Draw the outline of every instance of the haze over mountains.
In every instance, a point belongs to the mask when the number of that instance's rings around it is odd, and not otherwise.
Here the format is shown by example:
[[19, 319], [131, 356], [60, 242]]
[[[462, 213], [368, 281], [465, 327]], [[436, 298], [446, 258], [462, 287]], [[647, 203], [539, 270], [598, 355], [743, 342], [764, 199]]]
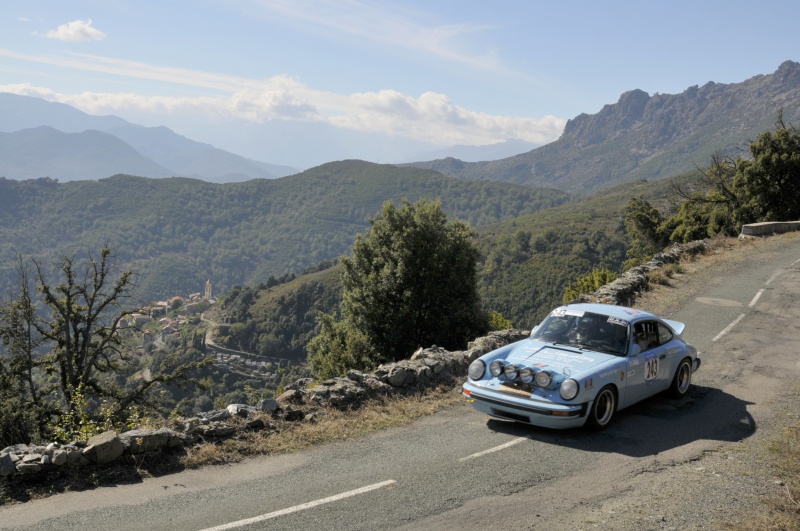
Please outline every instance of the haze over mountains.
[[[735, 154], [765, 130], [771, 129], [779, 112], [787, 123], [800, 123], [800, 63], [786, 60], [773, 74], [756, 76], [741, 83], [723, 84], [711, 82], [689, 88], [680, 94], [649, 94], [637, 89], [622, 94], [617, 103], [607, 105], [595, 115], [582, 114], [569, 120], [560, 139], [532, 150], [530, 144], [512, 140], [488, 146], [458, 146], [418, 155], [427, 162], [413, 162], [408, 165], [434, 170], [450, 176], [472, 179], [503, 181], [584, 193], [632, 180], [663, 178], [704, 166], [715, 152]], [[114, 116], [91, 116], [67, 105], [0, 92], [0, 176], [16, 179], [50, 177], [63, 181], [104, 178], [118, 173], [150, 177], [187, 176], [218, 183], [244, 181], [256, 178], [275, 178], [299, 173], [298, 169], [249, 159], [179, 135], [165, 127], [143, 127]], [[303, 142], [302, 129], [288, 133], [283, 141]], [[331, 152], [350, 153], [345, 136], [339, 146], [330, 146]]]
[[65, 104], [47, 102], [42, 99], [0, 92], [0, 152], [0, 176], [16, 179], [48, 177], [62, 181], [101, 179], [119, 173], [157, 178], [176, 176], [192, 177], [219, 183], [250, 180], [256, 178], [275, 178], [297, 173], [298, 169], [256, 161], [183, 137], [164, 127], [143, 127], [114, 116], [92, 116]]

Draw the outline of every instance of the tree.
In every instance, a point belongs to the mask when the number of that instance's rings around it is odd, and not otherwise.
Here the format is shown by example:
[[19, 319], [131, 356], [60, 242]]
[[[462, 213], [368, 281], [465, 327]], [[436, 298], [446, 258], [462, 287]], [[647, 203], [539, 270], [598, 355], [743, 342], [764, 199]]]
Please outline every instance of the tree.
[[318, 320], [321, 328], [320, 333], [311, 340], [307, 346], [309, 353], [308, 359], [311, 370], [318, 379], [326, 379], [345, 374], [350, 369], [367, 370], [380, 361], [384, 361], [370, 344], [368, 338], [360, 331], [354, 328], [351, 322], [342, 320], [338, 322], [333, 315], [319, 313]]
[[750, 158], [732, 158], [717, 154], [713, 155], [710, 167], [700, 171], [699, 189], [690, 192], [677, 185], [672, 186], [677, 196], [684, 200], [676, 214], [662, 225], [672, 241], [684, 242], [719, 234], [736, 235], [744, 224], [763, 221], [783, 221], [800, 219], [800, 133], [793, 127], [786, 127], [779, 113], [774, 132], [765, 132], [749, 146]]
[[[358, 351], [340, 357], [362, 360], [368, 352], [373, 363], [402, 359], [419, 347], [436, 345], [451, 349], [463, 348], [467, 342], [488, 329], [488, 318], [480, 307], [477, 286], [477, 264], [479, 253], [473, 241], [473, 231], [466, 223], [448, 220], [439, 203], [421, 200], [413, 205], [405, 200], [398, 208], [390, 200], [370, 222], [372, 226], [367, 236], [357, 235], [352, 256], [341, 259], [343, 292], [342, 311], [345, 324], [337, 326], [323, 319], [321, 337], [308, 347], [312, 358], [328, 355], [323, 347], [333, 345], [346, 351], [348, 345], [358, 345]], [[364, 336], [356, 340], [349, 336], [355, 333]]]
[[738, 228], [735, 224], [735, 219], [741, 210], [741, 198], [735, 187], [734, 179], [736, 174], [738, 161], [721, 153], [715, 153], [711, 158], [711, 163], [707, 169], [698, 169], [699, 175], [695, 189], [689, 190], [672, 180], [673, 197], [682, 201], [678, 206], [675, 215], [666, 220], [662, 226], [664, 233], [669, 235], [670, 241], [686, 243], [690, 241], [718, 235], [734, 235]]
[[800, 219], [800, 133], [793, 127], [787, 127], [779, 116], [774, 132], [766, 132], [750, 145], [751, 159], [742, 159], [737, 162], [734, 186], [742, 206], [737, 213], [737, 220], [739, 224], [763, 221], [786, 221]]
[[636, 266], [646, 261], [665, 247], [668, 242], [668, 235], [665, 235], [662, 228], [664, 220], [660, 212], [656, 209], [645, 199], [632, 197], [625, 209], [625, 223], [626, 231], [630, 240], [630, 245], [627, 252], [627, 260], [624, 265], [624, 269]]
[[420, 201], [413, 205], [405, 200], [399, 209], [391, 202], [386, 202], [377, 217], [371, 220], [372, 228], [367, 237], [357, 236], [352, 257], [342, 259], [343, 305], [344, 315], [367, 336], [377, 351], [391, 360], [403, 359], [418, 347], [434, 344], [448, 348], [460, 348], [477, 333], [486, 332], [487, 318], [480, 309], [477, 287], [477, 261], [480, 255], [473, 241], [473, 232], [467, 224], [457, 221], [448, 222], [439, 202]]
[[72, 419], [66, 423], [78, 423], [102, 403], [108, 418], [122, 419], [131, 405], [136, 404], [157, 408], [157, 404], [150, 392], [160, 384], [187, 382], [188, 371], [206, 364], [206, 360], [162, 365], [161, 371], [154, 371], [151, 378], [139, 380], [134, 388], [125, 388], [118, 377], [133, 372], [133, 349], [124, 341], [123, 324], [136, 309], [130, 291], [132, 287], [132, 270], [119, 271], [113, 264], [111, 249], [103, 248], [97, 260], [90, 255], [86, 267], [80, 267], [75, 255], [64, 257], [58, 264], [60, 283], [52, 284], [42, 264], [34, 259], [34, 282], [43, 307], [38, 309], [29, 288], [27, 268], [20, 265], [18, 291], [13, 299], [4, 303], [0, 309], [0, 331], [8, 358], [18, 368], [9, 375], [14, 378], [29, 400], [42, 411], [62, 412], [61, 435], [68, 437], [75, 434], [78, 425], [63, 425], [64, 419]]
[[597, 290], [616, 279], [619, 275], [605, 267], [593, 269], [590, 273], [580, 277], [566, 287], [562, 300], [564, 304], [568, 304], [573, 300], [577, 299], [581, 295], [591, 293]]
[[75, 407], [74, 392], [80, 388], [101, 397], [117, 395], [116, 391], [100, 380], [99, 376], [105, 373], [118, 371], [127, 360], [119, 332], [123, 319], [134, 312], [121, 306], [130, 299], [132, 271], [128, 270], [118, 273], [109, 260], [111, 253], [110, 249], [102, 249], [99, 262], [92, 257], [87, 268], [81, 272], [75, 261], [75, 255], [63, 258], [59, 266], [64, 280], [56, 286], [51, 286], [41, 264], [35, 261], [37, 287], [43, 298], [43, 302], [51, 310], [51, 319], [35, 322], [36, 327], [44, 340], [52, 343], [53, 349], [40, 361], [46, 372], [57, 374], [60, 391], [70, 412]]
[[18, 283], [12, 299], [0, 305], [0, 396], [0, 446], [4, 447], [17, 442], [29, 443], [33, 439], [42, 435], [44, 421], [50, 413], [42, 408], [39, 399], [40, 394], [34, 381], [34, 370], [36, 366], [34, 355], [41, 341], [34, 325], [36, 318], [34, 306], [31, 300], [29, 271], [20, 257], [17, 265]]

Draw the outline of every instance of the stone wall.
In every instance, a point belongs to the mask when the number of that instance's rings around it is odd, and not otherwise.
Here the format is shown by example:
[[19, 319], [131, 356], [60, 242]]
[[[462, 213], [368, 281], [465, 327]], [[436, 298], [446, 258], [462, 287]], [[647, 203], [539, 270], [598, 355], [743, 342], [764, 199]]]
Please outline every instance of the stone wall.
[[789, 221], [787, 222], [763, 222], [743, 225], [741, 231], [740, 237], [757, 236], [763, 236], [800, 230], [800, 221]]
[[633, 305], [638, 294], [647, 289], [649, 282], [649, 275], [661, 268], [664, 264], [676, 263], [685, 255], [703, 254], [707, 247], [707, 240], [699, 240], [685, 244], [675, 244], [666, 251], [656, 255], [646, 263], [624, 272], [615, 280], [592, 293], [583, 295], [570, 303], [587, 302], [592, 302], [626, 306]]
[[356, 407], [366, 398], [418, 391], [445, 381], [455, 381], [465, 378], [468, 364], [478, 357], [504, 345], [523, 339], [529, 335], [528, 330], [506, 330], [491, 333], [470, 343], [467, 350], [450, 352], [436, 346], [416, 351], [410, 359], [383, 365], [371, 372], [349, 371], [348, 376], [317, 382], [307, 379], [298, 380], [276, 399], [265, 399], [255, 405], [231, 404], [226, 409], [209, 411], [173, 423], [173, 428], [139, 429], [118, 433], [111, 431], [100, 434], [86, 441], [78, 441], [67, 444], [52, 443], [41, 445], [18, 444], [0, 450], [0, 481], [8, 481], [17, 476], [41, 473], [60, 468], [112, 463], [122, 458], [163, 451], [235, 436], [239, 430], [276, 430], [270, 419], [298, 422], [314, 420], [317, 412], [326, 407], [343, 408]]

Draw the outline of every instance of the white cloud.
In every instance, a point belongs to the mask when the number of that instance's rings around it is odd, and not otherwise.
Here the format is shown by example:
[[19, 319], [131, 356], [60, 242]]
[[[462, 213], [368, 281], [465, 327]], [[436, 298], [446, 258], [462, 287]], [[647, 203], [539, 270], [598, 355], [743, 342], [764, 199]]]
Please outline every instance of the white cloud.
[[480, 145], [516, 138], [541, 145], [556, 139], [563, 130], [566, 120], [550, 116], [538, 118], [489, 115], [455, 105], [446, 94], [427, 92], [416, 97], [393, 90], [348, 94], [340, 94], [314, 89], [289, 76], [282, 75], [263, 80], [256, 80], [207, 72], [155, 65], [85, 54], [54, 55], [26, 54], [0, 48], [0, 56], [129, 78], [145, 79], [208, 90], [213, 94], [192, 97], [156, 96], [128, 93], [85, 92], [77, 94], [65, 94], [27, 84], [0, 86], [0, 90], [34, 96], [71, 105], [91, 114], [125, 113], [131, 116], [138, 112], [152, 115], [189, 112], [206, 116], [258, 123], [273, 120], [321, 122], [340, 128], [395, 135], [442, 145], [458, 144]]
[[492, 115], [469, 110], [456, 105], [444, 94], [427, 92], [417, 98], [388, 90], [376, 92], [341, 95], [315, 90], [291, 78], [282, 76], [258, 83], [251, 81], [250, 86], [226, 95], [191, 97], [148, 96], [130, 93], [98, 93], [62, 94], [45, 88], [22, 84], [0, 86], [1, 91], [33, 96], [68, 104], [91, 114], [140, 113], [154, 114], [186, 113], [258, 123], [274, 120], [284, 120], [325, 123], [339, 128], [400, 136], [445, 146], [454, 144], [483, 145], [510, 139], [518, 139], [537, 144], [543, 144], [555, 140], [563, 130], [566, 120], [551, 116], [536, 118]]
[[99, 41], [105, 38], [106, 34], [92, 25], [93, 23], [91, 19], [86, 20], [77, 20], [60, 25], [54, 30], [48, 31], [44, 36], [50, 39], [73, 42]]

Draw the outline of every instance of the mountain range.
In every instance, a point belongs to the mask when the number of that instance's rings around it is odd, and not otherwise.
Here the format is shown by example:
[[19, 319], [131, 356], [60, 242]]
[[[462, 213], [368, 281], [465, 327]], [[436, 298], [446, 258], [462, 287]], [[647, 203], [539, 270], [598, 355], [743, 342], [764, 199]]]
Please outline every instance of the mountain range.
[[[582, 114], [568, 121], [560, 139], [532, 150], [525, 142], [509, 141], [487, 146], [457, 146], [419, 156], [428, 160], [405, 165], [434, 170], [448, 176], [478, 180], [504, 181], [539, 187], [552, 187], [568, 192], [587, 193], [623, 182], [672, 176], [706, 165], [714, 153], [736, 154], [763, 132], [771, 128], [781, 112], [785, 123], [800, 123], [800, 63], [785, 60], [773, 74], [756, 76], [740, 83], [724, 84], [711, 82], [689, 88], [679, 94], [649, 94], [637, 89], [623, 93], [616, 103], [607, 105], [594, 115]], [[297, 169], [253, 160], [183, 137], [164, 127], [143, 127], [114, 116], [91, 116], [62, 103], [51, 103], [37, 98], [0, 93], [0, 176], [16, 179], [48, 177], [64, 181], [104, 178], [117, 173], [150, 177], [186, 176], [219, 183], [281, 177], [298, 173]]]
[[297, 169], [252, 160], [179, 135], [165, 127], [146, 127], [134, 124], [115, 116], [92, 116], [65, 104], [48, 102], [42, 99], [0, 92], [0, 176], [16, 179], [48, 177], [62, 181], [101, 179], [119, 173], [157, 178], [177, 176], [192, 177], [218, 183], [243, 181], [258, 178], [270, 179], [297, 173]]
[[472, 179], [512, 182], [540, 187], [553, 187], [566, 191], [584, 193], [635, 180], [664, 178], [709, 165], [712, 154], [737, 155], [762, 133], [772, 129], [780, 113], [786, 124], [800, 124], [800, 63], [785, 60], [773, 74], [756, 76], [740, 83], [728, 84], [709, 82], [702, 86], [694, 86], [677, 95], [660, 94], [650, 95], [640, 89], [623, 93], [617, 103], [606, 105], [595, 115], [582, 114], [568, 121], [563, 133], [558, 140], [525, 153], [492, 162], [469, 162], [448, 158], [409, 164], [416, 167], [431, 169], [450, 176]]

